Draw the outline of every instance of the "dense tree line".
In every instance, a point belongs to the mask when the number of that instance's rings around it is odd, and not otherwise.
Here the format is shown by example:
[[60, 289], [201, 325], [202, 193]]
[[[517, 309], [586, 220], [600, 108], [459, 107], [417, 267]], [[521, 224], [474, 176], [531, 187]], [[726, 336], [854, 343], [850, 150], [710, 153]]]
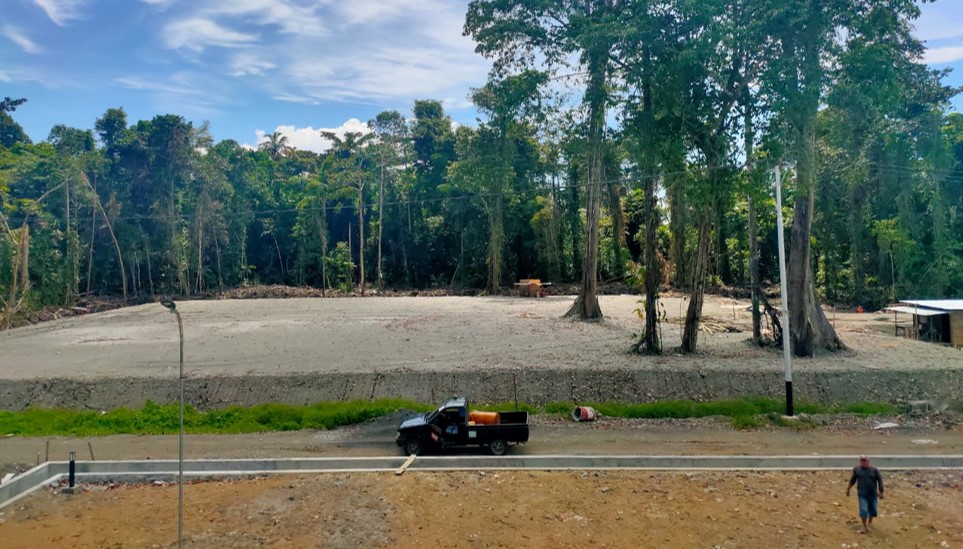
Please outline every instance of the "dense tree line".
[[772, 310], [762, 289], [778, 278], [772, 173], [780, 169], [787, 196], [791, 337], [796, 354], [841, 347], [819, 304], [875, 308], [897, 298], [963, 296], [963, 116], [949, 111], [949, 101], [956, 93], [920, 61], [923, 47], [909, 32], [919, 12], [913, 0], [719, 0], [650, 2], [641, 0], [473, 0], [463, 30], [494, 63], [489, 81], [469, 95], [480, 115], [476, 127], [454, 126], [439, 101], [416, 100], [411, 113], [383, 112], [369, 122], [370, 133], [325, 134], [333, 147], [321, 154], [292, 149], [283, 135], [274, 133], [254, 151], [231, 140], [214, 143], [205, 124], [197, 126], [172, 113], [131, 124], [122, 108], [110, 108], [87, 130], [56, 125], [43, 143], [32, 144], [13, 117], [30, 103], [7, 97], [0, 105], [0, 296], [4, 323], [37, 306], [74, 303], [85, 294], [124, 296], [189, 295], [242, 284], [273, 283], [364, 291], [368, 288], [473, 288], [496, 292], [520, 277], [579, 283], [580, 293], [569, 315], [590, 320], [603, 316], [596, 297], [599, 281], [630, 281], [643, 295], [644, 332], [635, 348], [640, 352], [660, 352], [658, 293], [668, 285], [690, 293], [682, 350], [697, 350], [703, 293], [708, 285], [750, 288], [758, 342], [761, 311]]

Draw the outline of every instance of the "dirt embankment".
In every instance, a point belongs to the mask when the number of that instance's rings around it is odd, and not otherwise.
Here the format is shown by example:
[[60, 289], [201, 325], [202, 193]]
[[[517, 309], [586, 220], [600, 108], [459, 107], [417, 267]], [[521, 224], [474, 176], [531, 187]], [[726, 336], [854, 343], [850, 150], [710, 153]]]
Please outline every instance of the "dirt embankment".
[[[751, 321], [745, 301], [710, 296], [705, 305], [706, 330], [700, 334], [700, 354], [687, 356], [676, 354], [686, 300], [671, 296], [663, 300], [667, 315], [661, 327], [667, 353], [653, 358], [627, 352], [641, 328], [635, 314], [638, 296], [602, 296], [604, 323], [579, 323], [562, 317], [574, 298], [563, 296], [538, 299], [503, 297], [403, 297], [189, 301], [179, 304], [184, 319], [186, 386], [189, 401], [200, 408], [271, 401], [295, 403], [356, 398], [403, 397], [432, 402], [454, 394], [467, 394], [477, 401], [523, 400], [537, 404], [555, 400], [596, 401], [613, 399], [637, 402], [672, 398], [715, 399], [749, 395], [783, 395], [783, 360], [778, 350], [752, 347], [748, 342]], [[0, 332], [0, 409], [21, 409], [29, 405], [100, 409], [176, 400], [178, 347], [176, 322], [161, 305], [147, 304]], [[798, 399], [826, 402], [933, 399], [949, 401], [963, 394], [962, 351], [893, 337], [889, 318], [847, 313], [829, 314], [848, 350], [793, 362], [794, 383]]]

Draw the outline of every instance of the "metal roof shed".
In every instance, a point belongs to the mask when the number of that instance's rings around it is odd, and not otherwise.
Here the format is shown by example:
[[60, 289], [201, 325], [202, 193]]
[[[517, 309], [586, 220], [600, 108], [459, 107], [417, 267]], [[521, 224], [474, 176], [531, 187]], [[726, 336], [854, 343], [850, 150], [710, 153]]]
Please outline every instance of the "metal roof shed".
[[[919, 339], [948, 344], [958, 348], [963, 348], [963, 299], [951, 299], [949, 300], [902, 300], [899, 305], [887, 308], [897, 314], [904, 313], [913, 315], [913, 326], [906, 335]], [[897, 320], [897, 334], [900, 328]]]

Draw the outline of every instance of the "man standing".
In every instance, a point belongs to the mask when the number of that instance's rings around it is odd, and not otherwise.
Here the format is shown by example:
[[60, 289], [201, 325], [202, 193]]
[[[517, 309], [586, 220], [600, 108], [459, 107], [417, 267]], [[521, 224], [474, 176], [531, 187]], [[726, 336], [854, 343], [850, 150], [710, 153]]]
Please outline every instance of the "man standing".
[[873, 519], [877, 515], [878, 499], [884, 498], [884, 488], [882, 476], [878, 468], [870, 465], [868, 456], [860, 455], [858, 466], [854, 467], [846, 491], [847, 498], [853, 485], [857, 483], [857, 493], [859, 508], [859, 513], [862, 523], [862, 533], [867, 533]]

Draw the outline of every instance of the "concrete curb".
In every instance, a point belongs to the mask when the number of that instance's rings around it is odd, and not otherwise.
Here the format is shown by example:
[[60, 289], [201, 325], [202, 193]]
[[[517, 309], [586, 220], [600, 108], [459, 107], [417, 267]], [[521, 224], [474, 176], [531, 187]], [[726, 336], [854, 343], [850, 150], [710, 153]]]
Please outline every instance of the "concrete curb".
[[[473, 470], [593, 470], [701, 471], [799, 471], [846, 470], [854, 466], [854, 456], [605, 456], [559, 455], [555, 456], [426, 456], [415, 459], [405, 470], [427, 472]], [[184, 475], [189, 479], [275, 474], [365, 473], [397, 471], [408, 460], [407, 456], [392, 457], [355, 457], [256, 459], [204, 459], [184, 461]], [[177, 479], [178, 460], [139, 460], [135, 461], [75, 461], [76, 478], [78, 482], [145, 482]], [[57, 484], [68, 474], [68, 461], [45, 462], [0, 486], [0, 509], [46, 485]], [[885, 455], [873, 457], [873, 464], [885, 470], [963, 470], [963, 455]]]

